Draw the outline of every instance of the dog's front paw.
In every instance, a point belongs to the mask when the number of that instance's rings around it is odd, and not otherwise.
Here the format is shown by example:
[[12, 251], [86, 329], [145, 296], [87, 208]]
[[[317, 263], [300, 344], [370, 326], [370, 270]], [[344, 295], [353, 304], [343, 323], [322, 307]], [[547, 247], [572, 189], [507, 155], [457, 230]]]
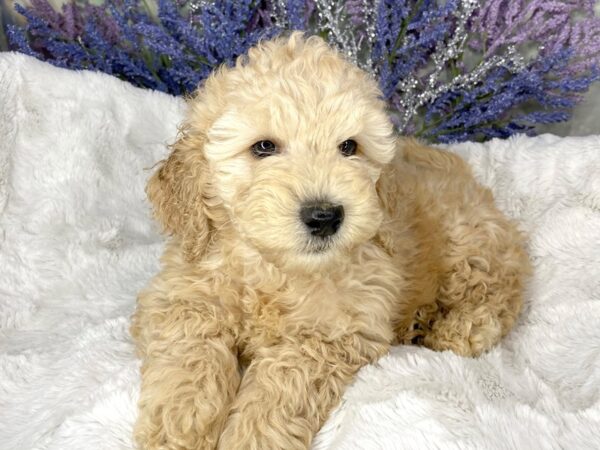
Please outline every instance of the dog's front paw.
[[306, 421], [298, 417], [290, 418], [282, 417], [276, 413], [268, 414], [266, 410], [259, 412], [251, 406], [251, 417], [245, 418], [238, 414], [233, 415], [229, 420], [219, 440], [217, 450], [233, 450], [237, 449], [250, 450], [305, 450], [309, 448], [313, 433], [307, 430]]
[[[172, 404], [158, 407], [151, 411], [142, 411], [135, 427], [134, 436], [140, 450], [212, 450], [216, 448], [220, 425], [212, 423], [208, 417], [203, 420], [198, 416], [198, 411], [193, 408], [188, 408], [184, 405], [177, 406]], [[203, 426], [199, 426], [200, 422], [204, 422]]]
[[147, 411], [139, 416], [134, 432], [136, 441], [140, 449], [147, 450], [211, 450], [215, 448], [217, 437], [202, 431], [209, 431], [209, 427], [201, 427], [206, 429], [201, 431], [193, 424], [199, 421], [194, 410], [174, 409], [166, 405], [166, 408], [158, 408], [153, 411]]
[[[143, 372], [139, 406], [140, 413], [134, 431], [135, 439], [140, 449], [181, 450], [211, 450], [215, 448], [221, 431], [227, 416], [229, 404], [237, 388], [239, 380], [235, 364], [226, 364], [228, 360], [234, 361], [234, 356], [227, 353], [228, 358], [222, 358], [219, 362], [216, 357], [208, 361], [203, 360], [190, 367], [186, 367], [182, 359], [176, 363], [166, 358], [147, 360]], [[212, 347], [205, 345], [203, 358], [207, 354], [218, 345], [214, 342]]]

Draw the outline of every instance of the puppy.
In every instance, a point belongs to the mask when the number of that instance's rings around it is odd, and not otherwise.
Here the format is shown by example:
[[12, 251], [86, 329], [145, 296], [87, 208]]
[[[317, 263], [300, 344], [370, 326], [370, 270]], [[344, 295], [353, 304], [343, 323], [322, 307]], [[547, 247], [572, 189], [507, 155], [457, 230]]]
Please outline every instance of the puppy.
[[147, 191], [158, 220], [172, 236], [162, 259], [162, 270], [139, 297], [131, 331], [143, 362], [139, 417], [135, 429], [135, 440], [144, 449], [306, 449], [360, 367], [376, 361], [396, 343], [418, 343], [435, 350], [451, 350], [460, 355], [475, 356], [490, 348], [510, 330], [521, 308], [521, 291], [529, 266], [520, 231], [495, 208], [491, 192], [476, 183], [467, 165], [458, 156], [395, 136], [377, 85], [367, 74], [350, 64], [318, 38], [295, 34], [253, 47], [233, 68], [222, 67], [210, 77], [189, 104], [189, 115], [170, 154], [149, 181]]

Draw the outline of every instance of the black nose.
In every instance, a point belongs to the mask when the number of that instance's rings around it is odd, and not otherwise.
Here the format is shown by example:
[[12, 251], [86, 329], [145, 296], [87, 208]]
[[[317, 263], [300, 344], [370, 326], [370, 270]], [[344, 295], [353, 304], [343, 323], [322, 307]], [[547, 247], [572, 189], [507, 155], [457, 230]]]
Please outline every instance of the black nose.
[[325, 237], [330, 236], [336, 233], [344, 219], [344, 210], [342, 205], [335, 205], [325, 202], [311, 202], [303, 205], [300, 211], [301, 220], [306, 225], [313, 236]]

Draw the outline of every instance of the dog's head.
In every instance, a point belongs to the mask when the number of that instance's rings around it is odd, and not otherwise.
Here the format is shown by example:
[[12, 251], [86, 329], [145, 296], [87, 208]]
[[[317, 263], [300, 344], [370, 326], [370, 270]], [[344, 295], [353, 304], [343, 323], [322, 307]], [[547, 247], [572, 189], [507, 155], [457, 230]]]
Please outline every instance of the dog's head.
[[238, 236], [270, 260], [312, 268], [335, 260], [374, 236], [383, 218], [376, 186], [382, 167], [391, 160], [395, 152], [395, 138], [377, 85], [368, 75], [342, 58], [317, 37], [305, 38], [296, 32], [290, 37], [263, 43], [253, 49], [232, 68], [221, 68], [208, 79], [190, 104], [190, 113], [172, 153], [150, 180], [148, 194], [163, 225], [178, 237], [189, 261], [201, 256], [207, 243], [226, 224], [231, 224]]

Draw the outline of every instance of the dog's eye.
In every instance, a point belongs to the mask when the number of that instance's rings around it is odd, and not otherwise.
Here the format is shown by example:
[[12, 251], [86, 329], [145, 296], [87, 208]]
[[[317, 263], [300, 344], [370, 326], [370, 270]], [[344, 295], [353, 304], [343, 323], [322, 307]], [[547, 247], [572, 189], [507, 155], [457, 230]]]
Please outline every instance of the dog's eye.
[[277, 148], [275, 144], [271, 141], [267, 140], [259, 141], [252, 145], [251, 150], [254, 156], [259, 157], [257, 158], [262, 158], [273, 155], [277, 152]]
[[357, 146], [357, 142], [351, 139], [350, 139], [341, 143], [338, 147], [341, 153], [345, 156], [351, 156], [356, 154]]

